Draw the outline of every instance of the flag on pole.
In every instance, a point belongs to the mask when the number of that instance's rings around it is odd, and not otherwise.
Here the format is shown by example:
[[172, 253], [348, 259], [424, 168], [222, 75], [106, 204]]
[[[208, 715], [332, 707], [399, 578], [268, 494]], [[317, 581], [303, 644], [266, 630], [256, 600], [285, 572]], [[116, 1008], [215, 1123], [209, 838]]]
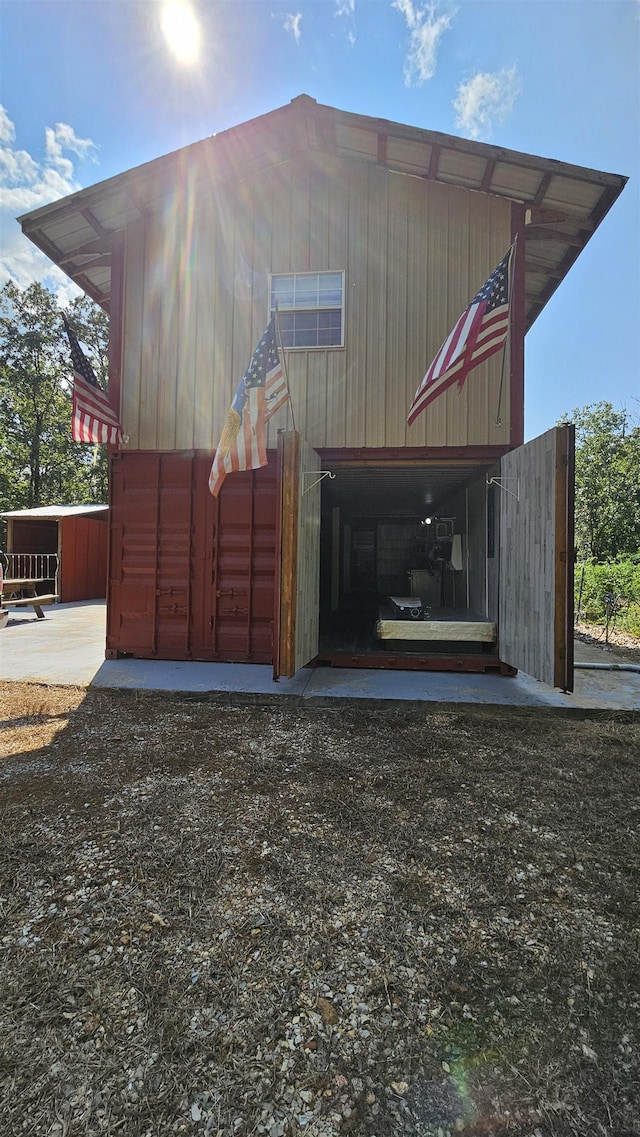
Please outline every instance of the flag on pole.
[[266, 410], [265, 415], [265, 422], [269, 421], [279, 408], [291, 398], [287, 380], [282, 364], [276, 336], [277, 315], [272, 318], [263, 338], [269, 336], [267, 346], [268, 356], [266, 368], [265, 397]]
[[234, 396], [213, 461], [209, 479], [209, 489], [216, 498], [226, 475], [235, 471], [259, 468], [267, 464], [265, 437], [265, 425], [272, 416], [290, 397], [277, 346], [274, 317], [270, 322], [259, 342]]
[[410, 426], [428, 404], [455, 382], [462, 387], [469, 372], [500, 349], [506, 340], [509, 324], [510, 291], [509, 282], [511, 260], [514, 249], [513, 245], [460, 317], [449, 335], [439, 350], [420, 384], [410, 408], [407, 421]]
[[123, 432], [117, 416], [110, 403], [107, 394], [99, 385], [92, 368], [81, 348], [75, 334], [64, 316], [63, 321], [70, 345], [74, 377], [73, 397], [72, 437], [75, 442], [121, 444], [123, 440]]

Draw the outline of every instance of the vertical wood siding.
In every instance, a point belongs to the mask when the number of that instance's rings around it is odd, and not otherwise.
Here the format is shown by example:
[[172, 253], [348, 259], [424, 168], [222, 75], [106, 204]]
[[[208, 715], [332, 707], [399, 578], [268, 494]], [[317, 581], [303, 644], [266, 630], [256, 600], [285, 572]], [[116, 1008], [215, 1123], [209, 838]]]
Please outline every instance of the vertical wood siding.
[[65, 603], [105, 597], [107, 586], [107, 544], [108, 526], [106, 518], [100, 519], [79, 516], [63, 518], [59, 523], [62, 531], [60, 546], [59, 590], [61, 603]]
[[319, 631], [320, 524], [321, 520], [320, 495], [320, 456], [302, 440], [300, 451], [300, 466], [297, 577], [297, 594], [295, 664], [296, 670], [305, 665], [317, 655]]
[[[501, 428], [495, 425], [502, 352], [475, 370], [462, 390], [454, 386], [409, 428], [405, 423], [409, 404], [429, 363], [455, 321], [510, 246], [511, 204], [495, 197], [390, 172], [382, 166], [312, 152], [227, 186], [209, 187], [203, 177], [187, 173], [161, 211], [131, 226], [126, 233], [122, 400], [123, 425], [133, 449], [213, 449], [217, 443], [228, 405], [268, 319], [268, 273], [337, 270], [345, 271], [345, 348], [286, 352], [297, 428], [312, 447], [509, 445], [509, 376], [505, 377]], [[285, 407], [272, 420], [268, 445], [274, 445], [277, 429], [292, 426]]]
[[281, 498], [279, 588], [278, 600], [279, 614], [279, 642], [274, 677], [291, 677], [317, 655], [318, 648], [319, 622], [320, 535], [321, 521], [320, 492], [320, 459], [318, 454], [302, 440], [297, 432], [289, 431], [280, 434], [278, 455]]
[[503, 660], [550, 685], [554, 685], [555, 487], [556, 440], [554, 431], [549, 431], [501, 460], [501, 476], [504, 488], [499, 489], [500, 519], [500, 586], [499, 649]]
[[573, 436], [569, 428], [557, 427], [501, 458], [500, 475], [504, 482], [500, 492], [500, 560], [499, 647], [501, 659], [550, 685], [572, 689], [572, 656], [568, 655], [568, 644], [573, 634], [573, 615], [570, 599], [573, 589], [573, 525], [570, 488], [572, 473]]

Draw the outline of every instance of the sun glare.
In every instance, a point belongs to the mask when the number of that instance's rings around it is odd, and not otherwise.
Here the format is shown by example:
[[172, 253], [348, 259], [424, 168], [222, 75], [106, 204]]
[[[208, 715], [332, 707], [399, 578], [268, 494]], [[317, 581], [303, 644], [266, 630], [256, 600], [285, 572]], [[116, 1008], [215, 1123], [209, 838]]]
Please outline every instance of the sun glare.
[[197, 62], [200, 51], [200, 27], [192, 6], [187, 0], [163, 0], [161, 11], [161, 28], [169, 49], [179, 62], [186, 65]]

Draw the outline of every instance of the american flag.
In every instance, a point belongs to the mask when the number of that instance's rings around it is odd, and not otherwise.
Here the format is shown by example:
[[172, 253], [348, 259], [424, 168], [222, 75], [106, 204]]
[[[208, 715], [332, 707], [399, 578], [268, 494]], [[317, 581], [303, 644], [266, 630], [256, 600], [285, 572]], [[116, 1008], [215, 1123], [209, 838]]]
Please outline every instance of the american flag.
[[511, 259], [514, 249], [513, 245], [503, 259], [459, 318], [451, 332], [439, 350], [420, 384], [410, 408], [407, 421], [410, 426], [428, 404], [455, 382], [462, 387], [469, 372], [500, 349], [506, 340], [509, 324], [509, 276]]
[[107, 395], [99, 385], [91, 366], [80, 346], [76, 336], [64, 316], [64, 324], [70, 345], [74, 375], [73, 399], [72, 437], [75, 442], [122, 444], [123, 432], [117, 416], [110, 404]]
[[277, 346], [274, 316], [270, 322], [256, 348], [249, 365], [238, 387], [229, 410], [213, 462], [209, 479], [209, 487], [212, 494], [217, 497], [226, 475], [235, 471], [258, 468], [267, 464], [265, 440], [265, 425], [272, 416], [290, 397]]

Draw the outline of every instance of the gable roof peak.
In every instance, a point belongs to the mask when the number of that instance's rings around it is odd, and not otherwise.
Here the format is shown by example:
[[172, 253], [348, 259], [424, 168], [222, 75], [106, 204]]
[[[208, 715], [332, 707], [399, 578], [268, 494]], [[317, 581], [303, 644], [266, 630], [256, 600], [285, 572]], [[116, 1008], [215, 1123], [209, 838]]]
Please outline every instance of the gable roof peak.
[[314, 107], [318, 105], [316, 99], [306, 94], [303, 93], [290, 100], [290, 105], [296, 107], [303, 109], [306, 107]]

